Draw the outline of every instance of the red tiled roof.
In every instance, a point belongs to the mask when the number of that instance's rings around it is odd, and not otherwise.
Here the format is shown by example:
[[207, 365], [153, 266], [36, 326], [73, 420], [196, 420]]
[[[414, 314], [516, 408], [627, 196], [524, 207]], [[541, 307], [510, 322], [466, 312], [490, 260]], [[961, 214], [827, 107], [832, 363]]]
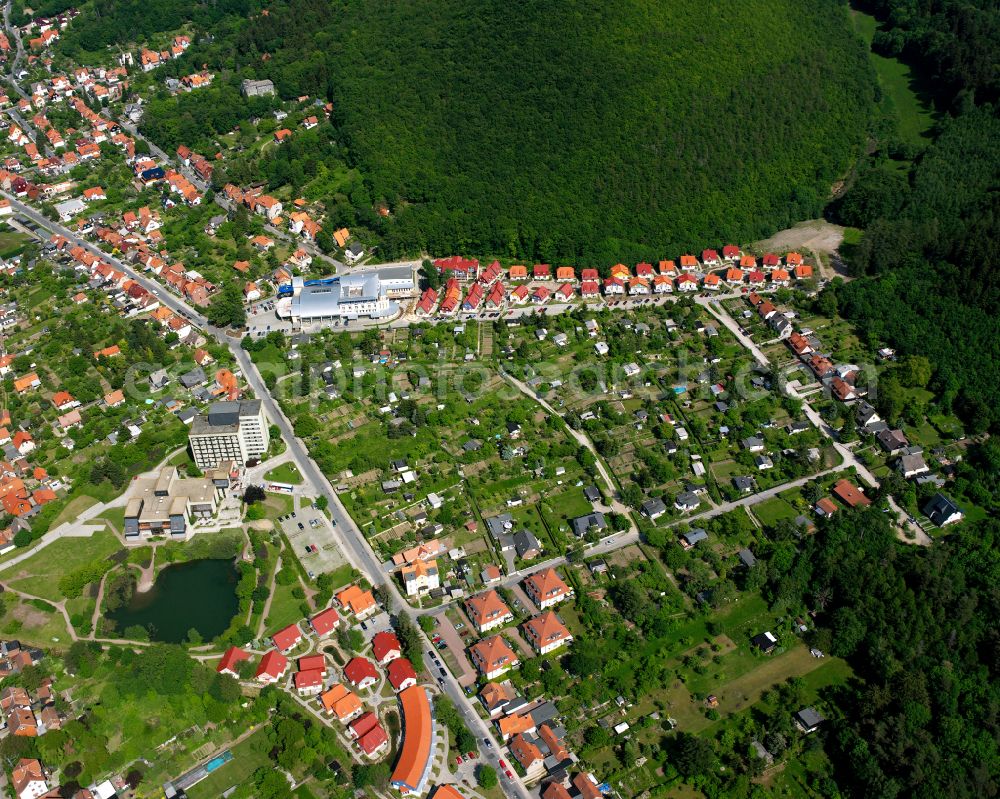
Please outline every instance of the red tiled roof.
[[298, 670], [293, 676], [293, 681], [296, 689], [299, 690], [312, 687], [323, 684], [324, 678], [324, 673], [321, 669]]
[[277, 680], [285, 670], [288, 662], [286, 658], [276, 650], [271, 650], [262, 657], [255, 676], [259, 677], [266, 675]]
[[355, 657], [346, 664], [343, 671], [346, 679], [355, 685], [360, 685], [366, 678], [378, 679], [378, 673], [375, 667], [370, 661], [363, 657]]
[[396, 635], [390, 632], [383, 631], [376, 634], [373, 638], [372, 642], [373, 654], [376, 660], [381, 663], [393, 652], [402, 653], [402, 647]]
[[416, 673], [410, 661], [405, 658], [399, 658], [392, 661], [387, 668], [387, 672], [389, 680], [393, 687], [398, 690], [408, 679], [416, 680]]
[[835, 495], [850, 507], [865, 507], [871, 505], [871, 500], [866, 497], [858, 487], [845, 478], [840, 480], [833, 486], [832, 490]]
[[291, 649], [301, 638], [301, 632], [297, 624], [292, 624], [272, 635], [272, 641], [277, 649], [281, 651], [285, 651]]
[[326, 671], [326, 658], [321, 654], [300, 657], [297, 663], [299, 671], [317, 670]]
[[310, 622], [312, 627], [318, 635], [325, 635], [332, 631], [338, 625], [340, 617], [335, 608], [327, 608], [311, 618]]

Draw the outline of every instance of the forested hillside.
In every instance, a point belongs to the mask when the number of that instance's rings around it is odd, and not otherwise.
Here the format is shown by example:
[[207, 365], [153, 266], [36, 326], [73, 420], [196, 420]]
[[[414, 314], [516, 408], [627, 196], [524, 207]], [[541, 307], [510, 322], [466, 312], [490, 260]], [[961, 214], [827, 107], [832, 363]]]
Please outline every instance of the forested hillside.
[[664, 255], [725, 240], [748, 241], [817, 213], [860, 146], [873, 96], [870, 69], [850, 31], [844, 4], [832, 1], [761, 0], [711, 7], [696, 1], [592, 0], [464, 3], [459, 0], [413, 0], [407, 3], [367, 2], [347, 1], [332, 32], [329, 64], [341, 131], [369, 179], [374, 199], [386, 199], [399, 213], [386, 242], [392, 252], [419, 250], [493, 252], [552, 260], [563, 258], [611, 262]]
[[[852, 33], [845, 5], [837, 0], [758, 0], [712, 8], [694, 0], [589, 0], [463, 3], [458, 0], [346, 1], [332, 5], [325, 0], [284, 0], [234, 26], [216, 25], [214, 43], [201, 45], [191, 57], [224, 74], [230, 86], [248, 74], [273, 79], [282, 97], [312, 96], [332, 99], [338, 140], [365, 178], [365, 188], [350, 195], [360, 223], [377, 226], [384, 256], [425, 251], [509, 254], [531, 259], [613, 263], [661, 256], [728, 240], [748, 241], [820, 212], [833, 186], [860, 152], [873, 106], [874, 81], [862, 47]], [[179, 137], [178, 121], [190, 116], [186, 144], [198, 120], [206, 137], [231, 129], [233, 100], [219, 88], [210, 93], [218, 109], [193, 108], [209, 99], [169, 98], [150, 105], [146, 128], [168, 146]], [[385, 202], [393, 213], [388, 220], [370, 220], [372, 206]]]
[[[993, 3], [955, 2], [917, 6], [907, 0], [885, 0], [874, 5], [887, 16], [872, 45], [877, 48], [890, 47], [926, 70], [926, 77], [937, 90], [937, 103], [943, 115], [935, 140], [920, 153], [895, 153], [891, 129], [869, 160], [861, 166], [857, 181], [832, 211], [836, 220], [865, 228], [864, 238], [851, 260], [855, 275], [874, 276], [835, 288], [842, 310], [876, 340], [884, 340], [906, 353], [928, 355], [936, 369], [931, 386], [946, 408], [951, 406], [978, 432], [1000, 425], [1000, 404], [996, 390], [1000, 383], [1000, 215], [1000, 120], [993, 102], [997, 99], [1000, 13]], [[992, 40], [971, 51], [967, 37], [976, 42], [987, 31], [993, 31]]]

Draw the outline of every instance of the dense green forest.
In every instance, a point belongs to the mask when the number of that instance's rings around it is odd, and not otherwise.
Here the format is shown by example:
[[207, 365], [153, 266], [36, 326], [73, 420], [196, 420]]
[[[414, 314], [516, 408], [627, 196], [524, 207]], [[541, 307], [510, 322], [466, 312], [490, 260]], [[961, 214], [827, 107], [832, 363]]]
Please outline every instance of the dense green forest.
[[471, 15], [467, 2], [417, 0], [407, 3], [347, 2], [333, 34], [329, 67], [336, 93], [338, 124], [370, 183], [374, 200], [385, 199], [399, 214], [386, 234], [389, 251], [496, 252], [532, 258], [611, 262], [676, 253], [726, 239], [748, 241], [817, 213], [828, 199], [831, 186], [857, 154], [874, 94], [869, 66], [852, 35], [842, 2], [758, 1], [712, 7], [689, 0], [641, 4], [630, 0], [520, 3], [513, 19], [509, 2], [479, 2]]
[[[285, 0], [238, 26], [221, 25], [213, 43], [200, 45], [189, 57], [225, 73], [224, 81], [250, 75], [273, 79], [282, 97], [312, 96], [334, 100], [334, 128], [352, 167], [359, 167], [367, 183], [349, 198], [362, 224], [376, 227], [384, 254], [455, 251], [603, 263], [660, 257], [726, 240], [749, 241], [821, 211], [833, 186], [860, 151], [874, 102], [874, 80], [841, 1], [757, 0], [710, 9], [693, 0], [636, 4], [634, 0], [521, 3], [512, 19], [510, 5], [493, 0], [471, 7], [456, 0], [395, 3], [347, 0], [332, 13], [326, 0]], [[182, 137], [173, 116], [204, 123], [203, 136], [232, 129], [234, 98], [221, 87], [209, 93], [166, 100], [150, 107], [146, 128], [171, 140]], [[394, 213], [389, 220], [370, 219], [372, 205], [385, 202]]]
[[[928, 355], [936, 369], [931, 386], [946, 409], [953, 407], [976, 432], [1000, 426], [1000, 406], [996, 389], [1000, 384], [1000, 279], [996, 273], [1000, 258], [1000, 120], [993, 102], [997, 100], [1000, 12], [994, 4], [963, 2], [924, 4], [887, 1], [873, 4], [876, 11], [887, 15], [872, 47], [891, 47], [925, 71], [922, 77], [937, 89], [936, 100], [944, 116], [933, 141], [921, 152], [898, 153], [890, 128], [873, 154], [861, 164], [851, 189], [829, 210], [835, 220], [865, 228], [863, 240], [850, 259], [854, 273], [866, 278], [834, 287], [841, 310], [875, 340], [887, 341], [904, 353]], [[990, 30], [992, 40], [971, 51], [968, 45]]]
[[828, 638], [821, 643], [836, 655], [848, 658], [865, 681], [847, 689], [839, 699], [844, 716], [827, 738], [827, 750], [838, 763], [838, 783], [852, 795], [882, 799], [964, 797], [969, 799], [997, 796], [1000, 773], [1000, 633], [995, 623], [1000, 614], [1000, 526], [995, 519], [983, 521], [928, 549], [898, 545], [886, 515], [876, 508], [839, 514], [821, 526], [819, 533], [794, 547], [779, 542], [770, 560], [768, 589], [775, 604], [802, 600], [820, 610], [819, 621], [828, 628]]
[[[250, 0], [212, 0], [208, 2], [193, 2], [189, 0], [157, 0], [152, 4], [145, 0], [93, 0], [86, 6], [86, 12], [75, 19], [62, 35], [60, 49], [71, 55], [83, 52], [97, 52], [108, 46], [121, 45], [137, 42], [143, 44], [154, 34], [175, 30], [188, 22], [193, 22], [202, 30], [217, 24], [229, 15], [245, 17], [250, 11]], [[78, 3], [62, 0], [47, 0], [34, 8], [36, 15], [57, 13]]]

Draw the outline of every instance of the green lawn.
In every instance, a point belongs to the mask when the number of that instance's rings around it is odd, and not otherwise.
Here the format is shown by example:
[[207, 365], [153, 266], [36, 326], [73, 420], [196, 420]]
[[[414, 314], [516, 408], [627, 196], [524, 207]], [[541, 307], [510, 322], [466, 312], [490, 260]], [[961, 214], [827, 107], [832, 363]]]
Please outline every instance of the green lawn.
[[110, 522], [117, 531], [122, 532], [124, 527], [124, 507], [115, 507], [107, 510], [97, 517]]
[[[935, 119], [929, 100], [917, 85], [917, 79], [909, 66], [894, 58], [888, 58], [870, 51], [869, 56], [877, 74], [884, 95], [883, 106], [896, 117], [899, 135], [903, 139], [919, 146], [926, 144]], [[856, 30], [869, 45], [879, 24], [874, 17], [854, 10], [852, 14]]]
[[292, 463], [283, 463], [271, 470], [265, 474], [265, 480], [269, 481], [294, 485], [300, 485], [303, 481], [302, 477], [296, 466]]
[[220, 767], [203, 780], [187, 790], [188, 795], [193, 799], [216, 799], [230, 787], [244, 783], [259, 767], [270, 767], [271, 762], [267, 754], [269, 743], [263, 727], [249, 737], [232, 748], [234, 759]]
[[273, 521], [292, 512], [294, 506], [292, 497], [284, 494], [268, 494], [264, 502], [264, 507], [267, 518]]
[[[292, 623], [301, 620], [303, 616], [300, 605], [304, 600], [297, 599], [292, 594], [292, 590], [299, 585], [298, 580], [292, 584], [286, 586], [275, 584], [274, 593], [265, 623], [265, 633], [270, 634]], [[283, 567], [285, 569], [284, 559], [287, 555], [283, 557]]]
[[58, 527], [62, 524], [76, 520], [79, 515], [91, 507], [97, 504], [98, 500], [85, 494], [74, 498], [66, 505], [58, 516], [52, 521], [49, 529], [54, 529]]
[[121, 549], [121, 544], [113, 534], [106, 530], [102, 530], [89, 537], [61, 538], [45, 547], [24, 561], [6, 570], [4, 578], [13, 588], [55, 601], [63, 598], [58, 586], [59, 581], [62, 576], [82, 566], [97, 560], [102, 560]]
[[775, 497], [764, 502], [757, 504], [752, 507], [753, 514], [766, 526], [772, 526], [782, 519], [793, 519], [798, 515], [798, 511], [791, 505], [780, 497]]
[[30, 237], [22, 233], [13, 230], [5, 224], [0, 230], [0, 257], [7, 259], [19, 254], [22, 252], [26, 244], [30, 241]]
[[68, 642], [70, 638], [64, 617], [56, 608], [28, 602], [20, 602], [7, 605], [7, 610], [0, 625], [0, 631], [6, 636], [10, 636], [42, 647], [49, 646], [54, 642]]

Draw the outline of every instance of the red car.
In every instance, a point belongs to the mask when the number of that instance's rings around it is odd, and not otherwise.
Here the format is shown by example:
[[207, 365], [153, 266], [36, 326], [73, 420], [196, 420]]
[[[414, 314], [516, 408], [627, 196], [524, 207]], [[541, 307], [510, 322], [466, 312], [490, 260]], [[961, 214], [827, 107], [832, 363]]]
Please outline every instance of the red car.
[[466, 758], [469, 760], [475, 759], [476, 756], [474, 752], [471, 751], [466, 753]]
[[506, 770], [505, 773], [508, 779], [513, 779], [513, 774], [511, 770]]
[[503, 759], [499, 759], [499, 764], [502, 769], [506, 769], [507, 765]]
[[463, 762], [463, 758], [461, 755], [457, 755], [459, 756], [456, 756], [456, 763], [458, 764], [462, 764]]

